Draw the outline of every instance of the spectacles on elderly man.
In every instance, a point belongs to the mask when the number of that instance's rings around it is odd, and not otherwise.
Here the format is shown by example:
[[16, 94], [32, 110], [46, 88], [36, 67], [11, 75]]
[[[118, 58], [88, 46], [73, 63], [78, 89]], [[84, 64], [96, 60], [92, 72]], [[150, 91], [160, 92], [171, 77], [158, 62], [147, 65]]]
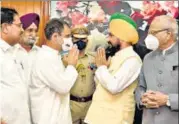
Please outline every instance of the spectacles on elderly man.
[[167, 29], [155, 30], [157, 31], [153, 30], [149, 31], [149, 34], [155, 35], [160, 32], [167, 31], [169, 31], [169, 28], [165, 28]]

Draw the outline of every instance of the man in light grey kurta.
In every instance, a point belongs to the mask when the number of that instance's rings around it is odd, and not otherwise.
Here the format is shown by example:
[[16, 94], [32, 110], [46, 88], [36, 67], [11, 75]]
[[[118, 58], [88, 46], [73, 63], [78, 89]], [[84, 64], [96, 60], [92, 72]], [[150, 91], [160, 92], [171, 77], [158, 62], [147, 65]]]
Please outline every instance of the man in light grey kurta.
[[[137, 103], [139, 108], [143, 110], [143, 124], [178, 124], [178, 41], [176, 40], [178, 28], [176, 21], [172, 18], [168, 16], [164, 15], [165, 16], [160, 16], [155, 18], [151, 24], [149, 31], [149, 34], [146, 40], [148, 42], [153, 42], [157, 49], [148, 54], [144, 59], [143, 66], [139, 78], [139, 83], [135, 93]], [[150, 44], [148, 47], [151, 48]]]

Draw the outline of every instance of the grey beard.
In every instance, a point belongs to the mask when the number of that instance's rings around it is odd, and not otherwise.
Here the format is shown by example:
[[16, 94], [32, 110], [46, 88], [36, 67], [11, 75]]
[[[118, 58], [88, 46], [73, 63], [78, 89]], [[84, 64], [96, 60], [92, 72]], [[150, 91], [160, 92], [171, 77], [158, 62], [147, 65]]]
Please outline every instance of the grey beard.
[[34, 39], [30, 39], [26, 42], [24, 43], [27, 45], [33, 46], [35, 44], [36, 40]]

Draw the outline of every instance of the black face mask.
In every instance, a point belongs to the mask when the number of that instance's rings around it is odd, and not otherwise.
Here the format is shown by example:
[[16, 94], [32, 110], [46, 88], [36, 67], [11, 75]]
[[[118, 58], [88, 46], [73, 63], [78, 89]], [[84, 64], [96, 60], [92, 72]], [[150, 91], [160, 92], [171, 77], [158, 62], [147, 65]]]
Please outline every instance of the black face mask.
[[106, 59], [108, 59], [111, 55], [111, 57], [115, 55], [116, 52], [120, 50], [120, 45], [114, 46], [109, 42], [107, 48], [105, 49], [106, 55]]
[[84, 50], [86, 47], [86, 42], [84, 42], [84, 41], [80, 39], [81, 40], [79, 40], [76, 42], [73, 43], [76, 44], [79, 50]]

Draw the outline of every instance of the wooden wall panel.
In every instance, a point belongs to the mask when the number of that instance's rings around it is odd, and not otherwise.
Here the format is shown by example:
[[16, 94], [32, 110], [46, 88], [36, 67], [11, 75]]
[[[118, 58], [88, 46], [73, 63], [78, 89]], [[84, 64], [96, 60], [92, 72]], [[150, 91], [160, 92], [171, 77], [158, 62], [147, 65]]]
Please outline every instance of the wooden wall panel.
[[1, 6], [4, 7], [8, 7], [15, 8], [18, 12], [20, 16], [25, 15], [23, 14], [34, 12], [38, 14], [39, 14], [40, 18], [40, 23], [38, 35], [39, 35], [39, 42], [37, 44], [40, 46], [45, 43], [44, 29], [45, 25], [49, 19], [50, 15], [49, 14], [49, 6], [50, 2], [48, 1], [42, 1], [38, 0], [40, 1], [34, 0], [21, 0], [19, 1], [15, 0], [17, 1], [11, 0], [2, 0], [1, 2]]
[[[29, 13], [33, 12], [31, 11], [35, 12], [34, 9], [34, 4], [35, 4], [33, 0], [30, 0], [25, 2], [26, 6], [25, 4], [26, 8], [25, 7], [26, 11], [24, 12]], [[38, 3], [39, 3], [39, 2], [38, 1]]]

